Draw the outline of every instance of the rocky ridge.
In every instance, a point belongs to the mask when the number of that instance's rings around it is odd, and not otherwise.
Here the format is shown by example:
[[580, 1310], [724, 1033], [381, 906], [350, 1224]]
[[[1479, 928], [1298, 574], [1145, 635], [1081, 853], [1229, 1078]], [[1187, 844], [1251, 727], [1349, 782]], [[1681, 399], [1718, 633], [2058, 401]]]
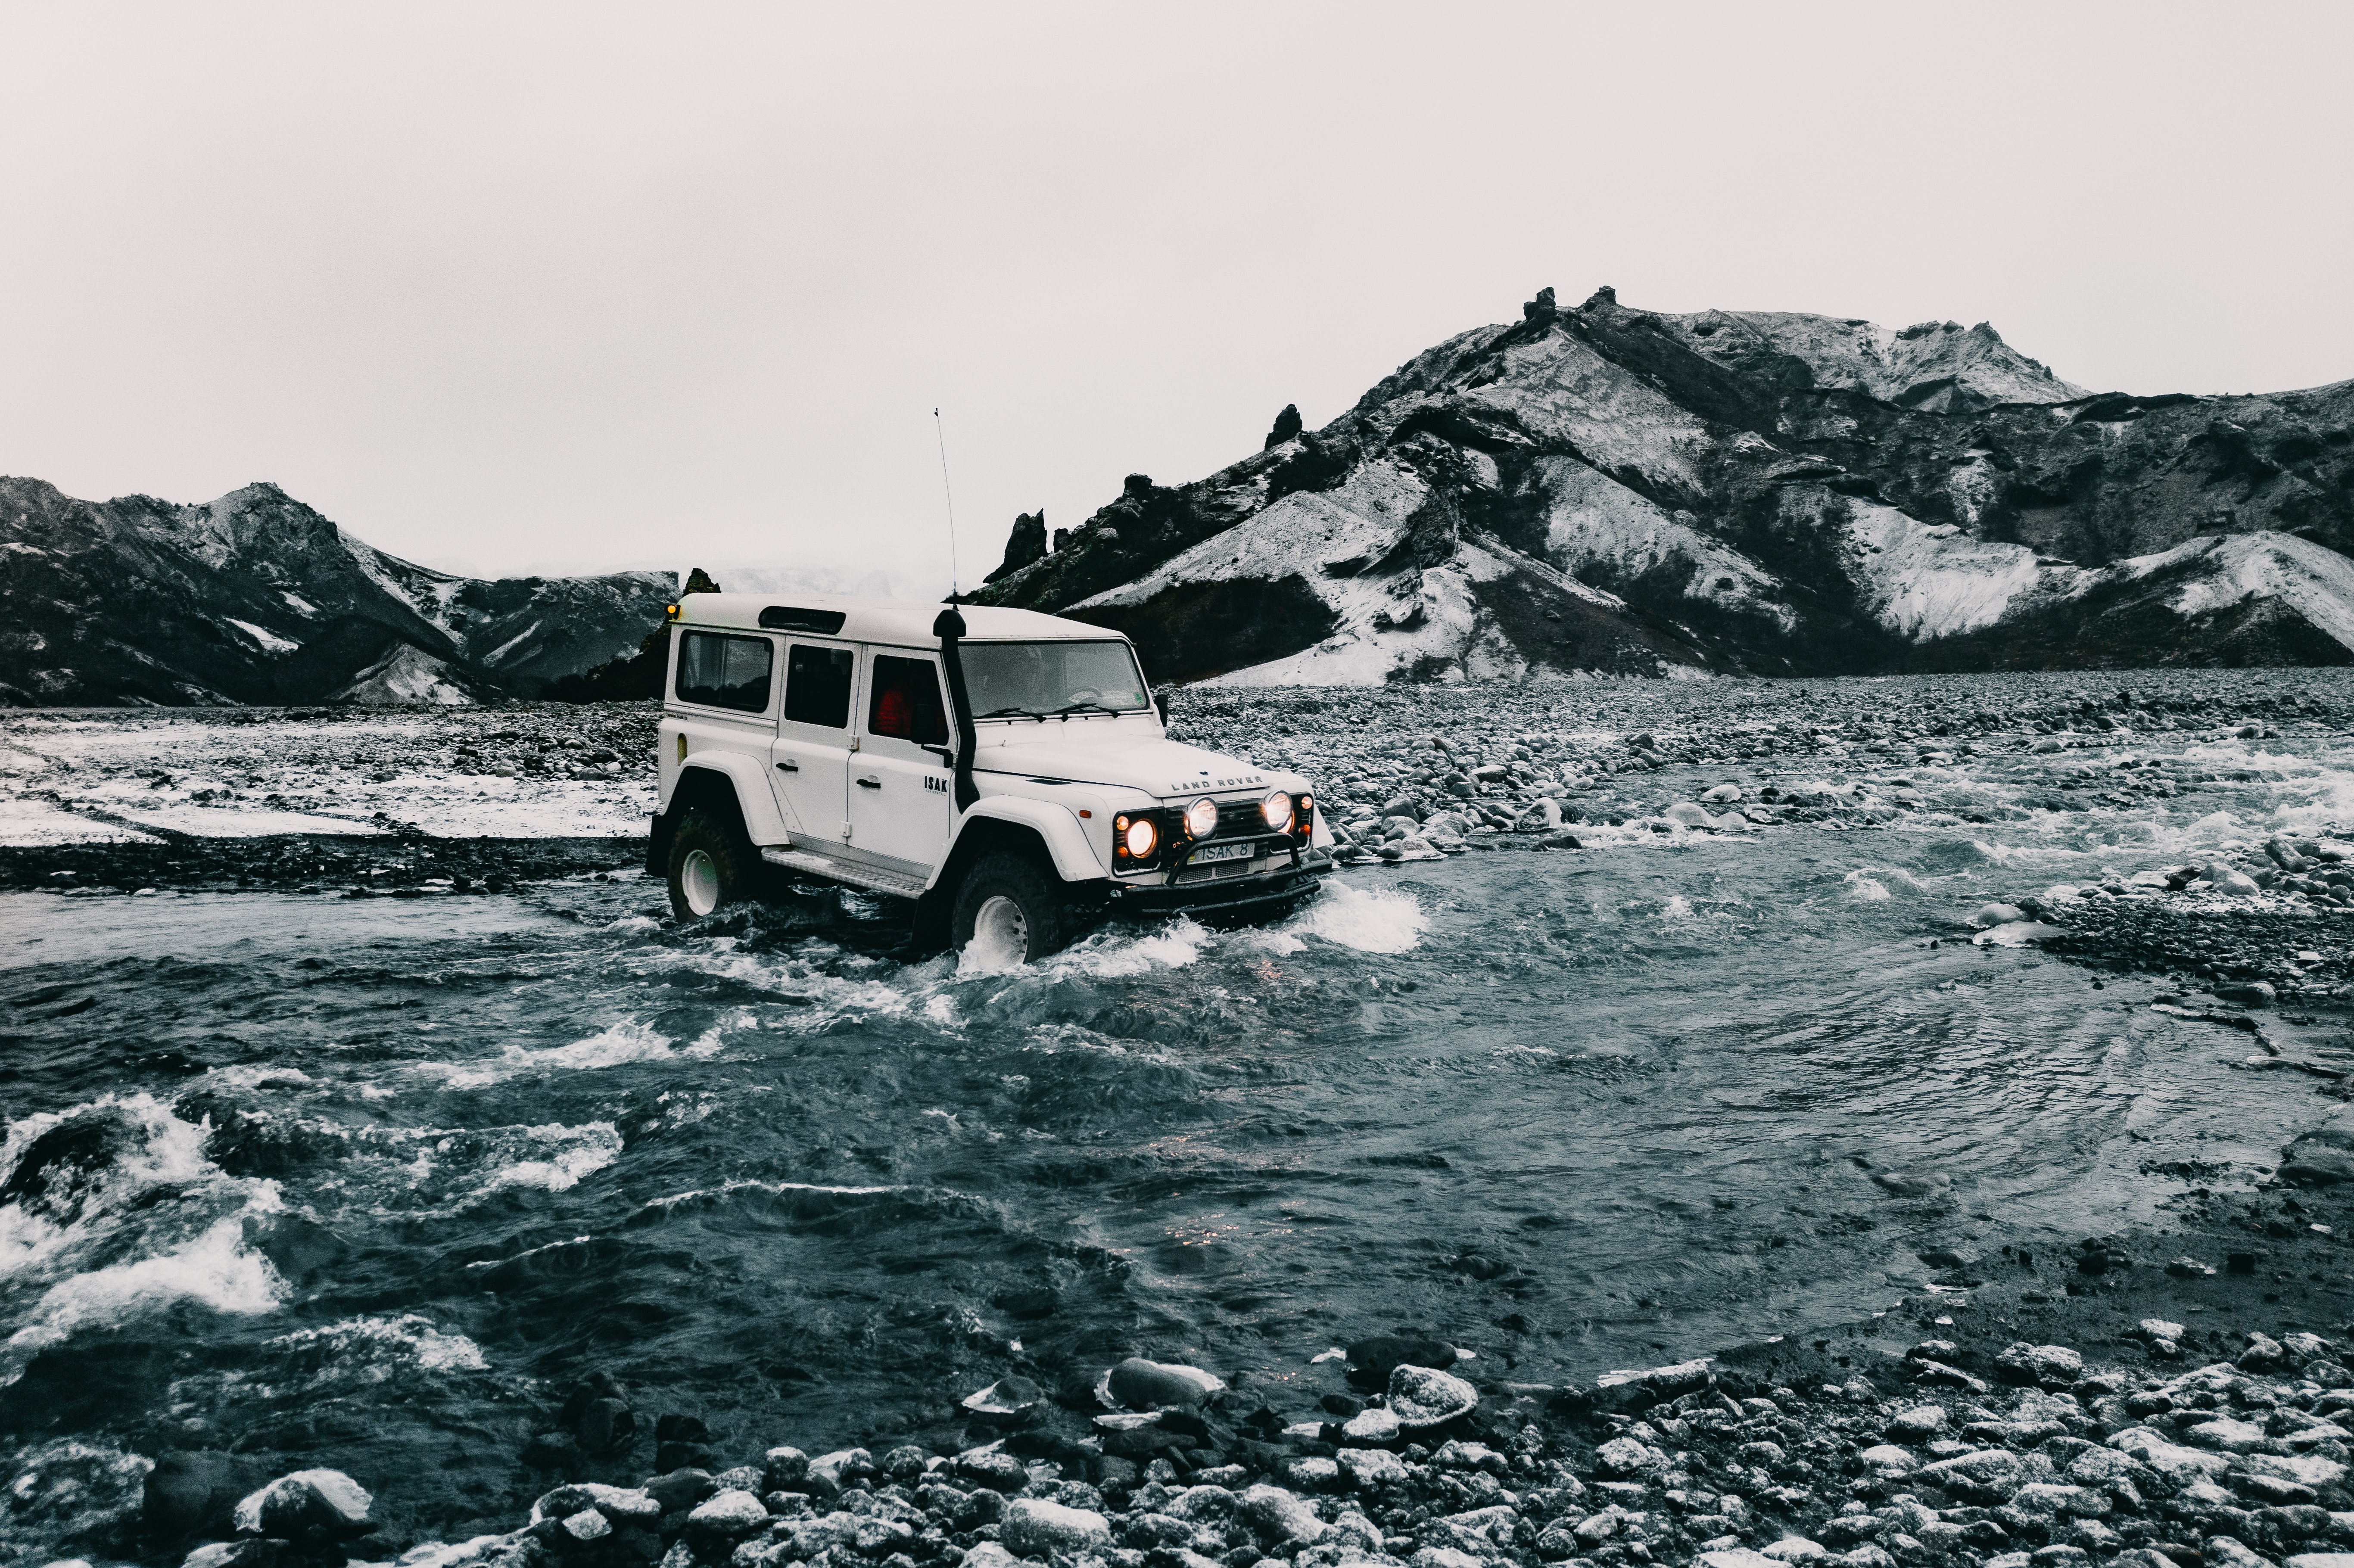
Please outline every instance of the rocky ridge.
[[1624, 307], [1607, 287], [1569, 310], [1543, 291], [1515, 323], [1474, 329], [1416, 356], [1320, 430], [1280, 425], [1265, 449], [1202, 481], [1169, 488], [1132, 474], [1119, 498], [1036, 560], [1028, 535], [980, 599], [1072, 614], [1135, 636], [1158, 678], [1272, 685], [1716, 673], [1808, 675], [1937, 670], [2346, 663], [2354, 652], [2354, 383], [2257, 397], [2089, 396], [2009, 347], [1990, 327], [1929, 323], [1892, 333], [1863, 323], [1767, 312], [1667, 315]]
[[674, 581], [652, 571], [562, 578], [471, 579], [419, 567], [374, 548], [270, 483], [252, 484], [204, 505], [178, 505], [139, 495], [99, 503], [78, 500], [38, 480], [0, 477], [0, 605], [7, 622], [0, 705], [27, 706], [323, 703], [456, 705], [501, 695], [527, 695], [634, 649], [646, 626], [659, 620]]

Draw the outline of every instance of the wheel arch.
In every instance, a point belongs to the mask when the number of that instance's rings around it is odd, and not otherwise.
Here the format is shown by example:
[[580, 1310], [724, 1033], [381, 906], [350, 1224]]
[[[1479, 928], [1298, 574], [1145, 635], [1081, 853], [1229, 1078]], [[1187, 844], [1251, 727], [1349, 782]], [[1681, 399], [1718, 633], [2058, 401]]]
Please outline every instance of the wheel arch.
[[981, 800], [963, 817], [936, 886], [947, 887], [978, 855], [998, 848], [1011, 848], [1038, 857], [1058, 881], [1071, 885], [1104, 882], [1108, 874], [1071, 809], [1052, 802], [1001, 795]]
[[790, 837], [764, 776], [758, 772], [758, 759], [729, 753], [693, 754], [677, 776], [665, 815], [673, 830], [687, 810], [700, 808], [729, 819], [754, 845], [788, 843]]

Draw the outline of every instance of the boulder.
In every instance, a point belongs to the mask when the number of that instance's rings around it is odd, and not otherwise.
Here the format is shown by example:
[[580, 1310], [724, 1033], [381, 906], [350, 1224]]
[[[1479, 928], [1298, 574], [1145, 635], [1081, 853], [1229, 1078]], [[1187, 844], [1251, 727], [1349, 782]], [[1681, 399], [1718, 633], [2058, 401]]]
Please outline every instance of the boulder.
[[1425, 1367], [1400, 1365], [1391, 1373], [1385, 1403], [1403, 1428], [1414, 1429], [1437, 1425], [1470, 1412], [1479, 1404], [1479, 1393], [1472, 1384], [1449, 1373]]
[[160, 1457], [144, 1479], [142, 1518], [148, 1533], [167, 1543], [199, 1535], [220, 1535], [233, 1532], [232, 1515], [239, 1500], [269, 1480], [267, 1467], [252, 1457], [209, 1450], [170, 1451]]
[[1195, 1406], [1211, 1393], [1225, 1389], [1224, 1381], [1200, 1369], [1182, 1365], [1160, 1363], [1140, 1358], [1129, 1358], [1108, 1371], [1097, 1390], [1099, 1399], [1108, 1406], [1124, 1406], [1134, 1411]]
[[292, 1472], [248, 1495], [236, 1505], [231, 1522], [238, 1535], [281, 1540], [305, 1549], [324, 1548], [355, 1540], [373, 1531], [376, 1526], [367, 1517], [372, 1502], [371, 1496], [345, 1473], [328, 1468]]

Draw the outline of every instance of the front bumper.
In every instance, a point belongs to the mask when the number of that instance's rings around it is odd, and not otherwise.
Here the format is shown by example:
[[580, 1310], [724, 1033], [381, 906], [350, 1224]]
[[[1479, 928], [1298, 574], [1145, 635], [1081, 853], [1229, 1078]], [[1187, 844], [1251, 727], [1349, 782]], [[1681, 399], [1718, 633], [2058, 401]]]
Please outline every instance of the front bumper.
[[[1318, 889], [1320, 868], [1305, 862], [1273, 873], [1228, 880], [1181, 885], [1113, 885], [1108, 891], [1106, 906], [1108, 911], [1144, 914], [1183, 913], [1210, 916], [1232, 914], [1245, 916], [1282, 914]], [[1331, 870], [1328, 857], [1322, 869]]]

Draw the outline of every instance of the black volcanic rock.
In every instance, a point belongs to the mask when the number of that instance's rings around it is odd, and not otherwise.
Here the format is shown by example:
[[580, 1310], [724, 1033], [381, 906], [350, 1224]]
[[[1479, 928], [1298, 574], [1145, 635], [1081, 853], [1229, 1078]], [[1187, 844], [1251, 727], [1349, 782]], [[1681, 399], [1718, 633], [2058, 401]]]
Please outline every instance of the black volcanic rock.
[[1263, 449], [1275, 447], [1298, 437], [1303, 429], [1303, 421], [1295, 404], [1287, 404], [1277, 417], [1269, 432], [1263, 444]]
[[1034, 514], [1017, 514], [1006, 546], [1002, 564], [984, 577], [984, 582], [993, 582], [1044, 558], [1047, 553], [1046, 532], [1043, 510]]
[[980, 599], [1060, 612], [1131, 631], [1158, 678], [1340, 683], [1695, 671], [1776, 675], [2147, 664], [2329, 663], [2354, 660], [2354, 382], [2263, 397], [2089, 395], [2006, 344], [1991, 326], [1931, 322], [1891, 332], [1865, 322], [1782, 313], [1662, 314], [1627, 307], [1606, 285], [1570, 310], [1542, 291], [1513, 323], [1472, 329], [1409, 360], [1326, 427], [1274, 443], [1202, 482], [1165, 488], [1138, 476], [1052, 556], [991, 583]]
[[97, 503], [75, 499], [36, 479], [0, 479], [0, 705], [68, 705], [470, 701], [491, 694], [535, 695], [548, 683], [630, 652], [645, 624], [659, 619], [672, 585], [663, 573], [625, 573], [596, 577], [469, 579], [430, 570], [376, 550], [270, 483], [253, 484], [203, 506], [176, 505], [140, 495]]

